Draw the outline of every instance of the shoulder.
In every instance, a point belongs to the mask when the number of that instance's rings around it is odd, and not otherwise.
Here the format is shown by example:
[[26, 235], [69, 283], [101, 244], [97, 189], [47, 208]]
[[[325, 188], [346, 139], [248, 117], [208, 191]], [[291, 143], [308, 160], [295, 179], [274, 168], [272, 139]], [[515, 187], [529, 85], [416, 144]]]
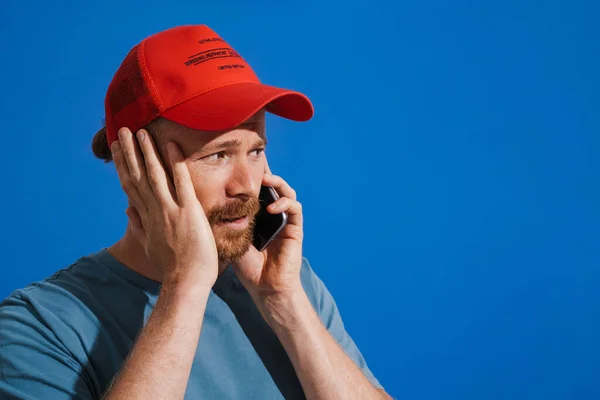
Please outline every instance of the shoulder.
[[8, 312], [19, 314], [42, 314], [35, 317], [43, 317], [47, 312], [59, 308], [57, 303], [60, 303], [61, 308], [73, 301], [72, 294], [68, 289], [69, 283], [69, 276], [73, 268], [79, 264], [79, 260], [65, 268], [59, 270], [50, 276], [42, 280], [34, 282], [23, 288], [18, 289], [14, 291], [0, 303], [0, 320]]
[[[80, 321], [80, 317], [76, 311], [78, 302], [68, 290], [56, 284], [62, 274], [73, 266], [70, 266], [45, 279], [31, 284], [24, 288], [14, 291], [0, 303], [0, 363], [8, 367], [0, 374], [5, 378], [19, 370], [23, 377], [30, 373], [34, 373], [34, 365], [51, 365], [48, 359], [59, 360], [62, 366], [71, 371], [80, 371], [86, 360], [81, 351], [73, 346], [76, 334], [71, 328], [71, 324], [75, 321]], [[70, 341], [65, 339], [74, 338]]]
[[305, 291], [309, 297], [316, 295], [319, 289], [320, 284], [319, 283], [320, 280], [312, 268], [307, 258], [303, 256], [302, 263], [300, 273], [300, 277], [302, 285]]
[[333, 303], [333, 299], [325, 284], [314, 270], [306, 257], [303, 257], [300, 275], [301, 281], [304, 289], [315, 310], [319, 315], [323, 314], [325, 308], [329, 307]]
[[74, 270], [84, 266], [81, 259], [43, 280], [32, 283], [26, 287], [14, 291], [0, 303], [0, 366], [0, 397], [7, 395], [11, 398], [75, 398], [88, 398], [92, 386], [90, 377], [85, 373], [89, 360], [87, 351], [97, 337], [98, 325], [94, 323], [93, 315], [82, 300], [80, 294], [86, 291], [84, 281], [74, 276]]
[[68, 266], [57, 271], [45, 279], [34, 282], [23, 288], [14, 291], [0, 303], [0, 320], [6, 313], [29, 314], [42, 321], [53, 315], [67, 317], [72, 317], [86, 297], [90, 295], [92, 280], [89, 274], [96, 274], [98, 269], [94, 258], [89, 256], [80, 258]]
[[83, 267], [84, 260], [80, 259], [70, 265], [56, 272], [52, 275], [42, 280], [34, 282], [23, 288], [14, 291], [0, 303], [0, 335], [18, 336], [28, 332], [44, 336], [47, 339], [56, 339], [56, 334], [62, 330], [71, 321], [80, 320], [81, 314], [87, 312], [81, 299], [81, 294], [86, 292], [85, 285], [82, 280], [74, 277], [74, 270]]
[[92, 346], [102, 326], [103, 291], [110, 291], [114, 280], [106, 276], [107, 272], [92, 255], [80, 258], [71, 264], [46, 278], [14, 291], [0, 303], [0, 343], [13, 343], [17, 345], [29, 346], [36, 341], [43, 342], [46, 346], [61, 350], [81, 359], [85, 359], [86, 349]]
[[300, 277], [305, 290], [313, 289], [314, 282], [316, 277], [316, 275], [310, 264], [308, 259], [306, 257], [302, 257], [302, 263], [300, 273]]

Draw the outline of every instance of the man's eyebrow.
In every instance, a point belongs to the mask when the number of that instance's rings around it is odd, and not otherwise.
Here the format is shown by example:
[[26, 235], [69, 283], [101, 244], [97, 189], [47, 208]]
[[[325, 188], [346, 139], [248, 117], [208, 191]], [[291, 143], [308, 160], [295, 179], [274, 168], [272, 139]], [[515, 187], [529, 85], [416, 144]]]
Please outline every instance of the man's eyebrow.
[[263, 137], [264, 138], [261, 138], [255, 143], [254, 148], [259, 147], [266, 147], [267, 145], [267, 139]]
[[[235, 147], [239, 147], [241, 144], [240, 140], [235, 139], [233, 140], [228, 140], [218, 143], [207, 145], [200, 150], [204, 153], [212, 153], [220, 151], [224, 149]], [[254, 144], [253, 148], [259, 147], [263, 147], [267, 145], [267, 138], [261, 138]]]

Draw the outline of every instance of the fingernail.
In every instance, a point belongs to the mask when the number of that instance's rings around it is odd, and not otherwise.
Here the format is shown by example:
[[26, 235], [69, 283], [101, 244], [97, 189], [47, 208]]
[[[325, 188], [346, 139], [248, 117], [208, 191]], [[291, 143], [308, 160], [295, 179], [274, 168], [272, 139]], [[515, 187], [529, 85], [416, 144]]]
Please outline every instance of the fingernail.
[[118, 132], [119, 139], [123, 140], [126, 133], [126, 130], [124, 129], [120, 129]]
[[142, 141], [145, 139], [145, 135], [144, 131], [140, 130], [139, 132], [138, 130], [138, 138], [141, 142]]
[[114, 153], [118, 153], [120, 150], [120, 145], [118, 141], [114, 141], [111, 146], [111, 151]]

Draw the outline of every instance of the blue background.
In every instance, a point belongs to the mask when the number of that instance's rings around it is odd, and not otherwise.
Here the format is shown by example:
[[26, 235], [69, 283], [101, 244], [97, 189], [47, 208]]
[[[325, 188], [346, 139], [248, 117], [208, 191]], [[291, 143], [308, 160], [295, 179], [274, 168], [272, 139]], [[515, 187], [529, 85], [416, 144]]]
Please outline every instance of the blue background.
[[263, 82], [304, 91], [313, 101], [317, 112], [311, 122], [300, 124], [273, 117], [268, 118], [270, 166], [296, 189], [305, 211], [305, 253], [338, 302], [347, 327], [376, 376], [393, 396], [404, 399], [579, 399], [600, 397], [600, 246], [599, 77], [600, 9], [595, 1], [376, 1], [223, 1], [215, 2], [169, 1], [42, 2], [3, 0], [0, 6], [1, 131], [0, 161], [3, 220], [0, 298], [118, 240], [124, 232], [126, 201], [113, 166], [93, 158], [90, 143], [102, 123], [105, 89], [128, 49], [148, 35], [176, 25], [206, 23], [227, 40], [254, 68]]

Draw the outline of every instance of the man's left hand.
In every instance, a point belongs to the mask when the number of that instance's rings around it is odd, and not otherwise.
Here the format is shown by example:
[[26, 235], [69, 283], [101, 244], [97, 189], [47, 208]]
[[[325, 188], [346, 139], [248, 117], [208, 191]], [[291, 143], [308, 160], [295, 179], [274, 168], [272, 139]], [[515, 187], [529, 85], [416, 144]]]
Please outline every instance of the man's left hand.
[[302, 261], [303, 222], [302, 207], [296, 198], [296, 192], [280, 177], [271, 174], [268, 164], [266, 164], [262, 185], [272, 186], [281, 198], [267, 207], [267, 211], [272, 214], [276, 214], [284, 212], [288, 213], [288, 223], [266, 249], [260, 252], [252, 245], [248, 251], [239, 261], [232, 264], [238, 278], [251, 295], [255, 302], [261, 302], [268, 298], [292, 295], [301, 289], [300, 270]]

